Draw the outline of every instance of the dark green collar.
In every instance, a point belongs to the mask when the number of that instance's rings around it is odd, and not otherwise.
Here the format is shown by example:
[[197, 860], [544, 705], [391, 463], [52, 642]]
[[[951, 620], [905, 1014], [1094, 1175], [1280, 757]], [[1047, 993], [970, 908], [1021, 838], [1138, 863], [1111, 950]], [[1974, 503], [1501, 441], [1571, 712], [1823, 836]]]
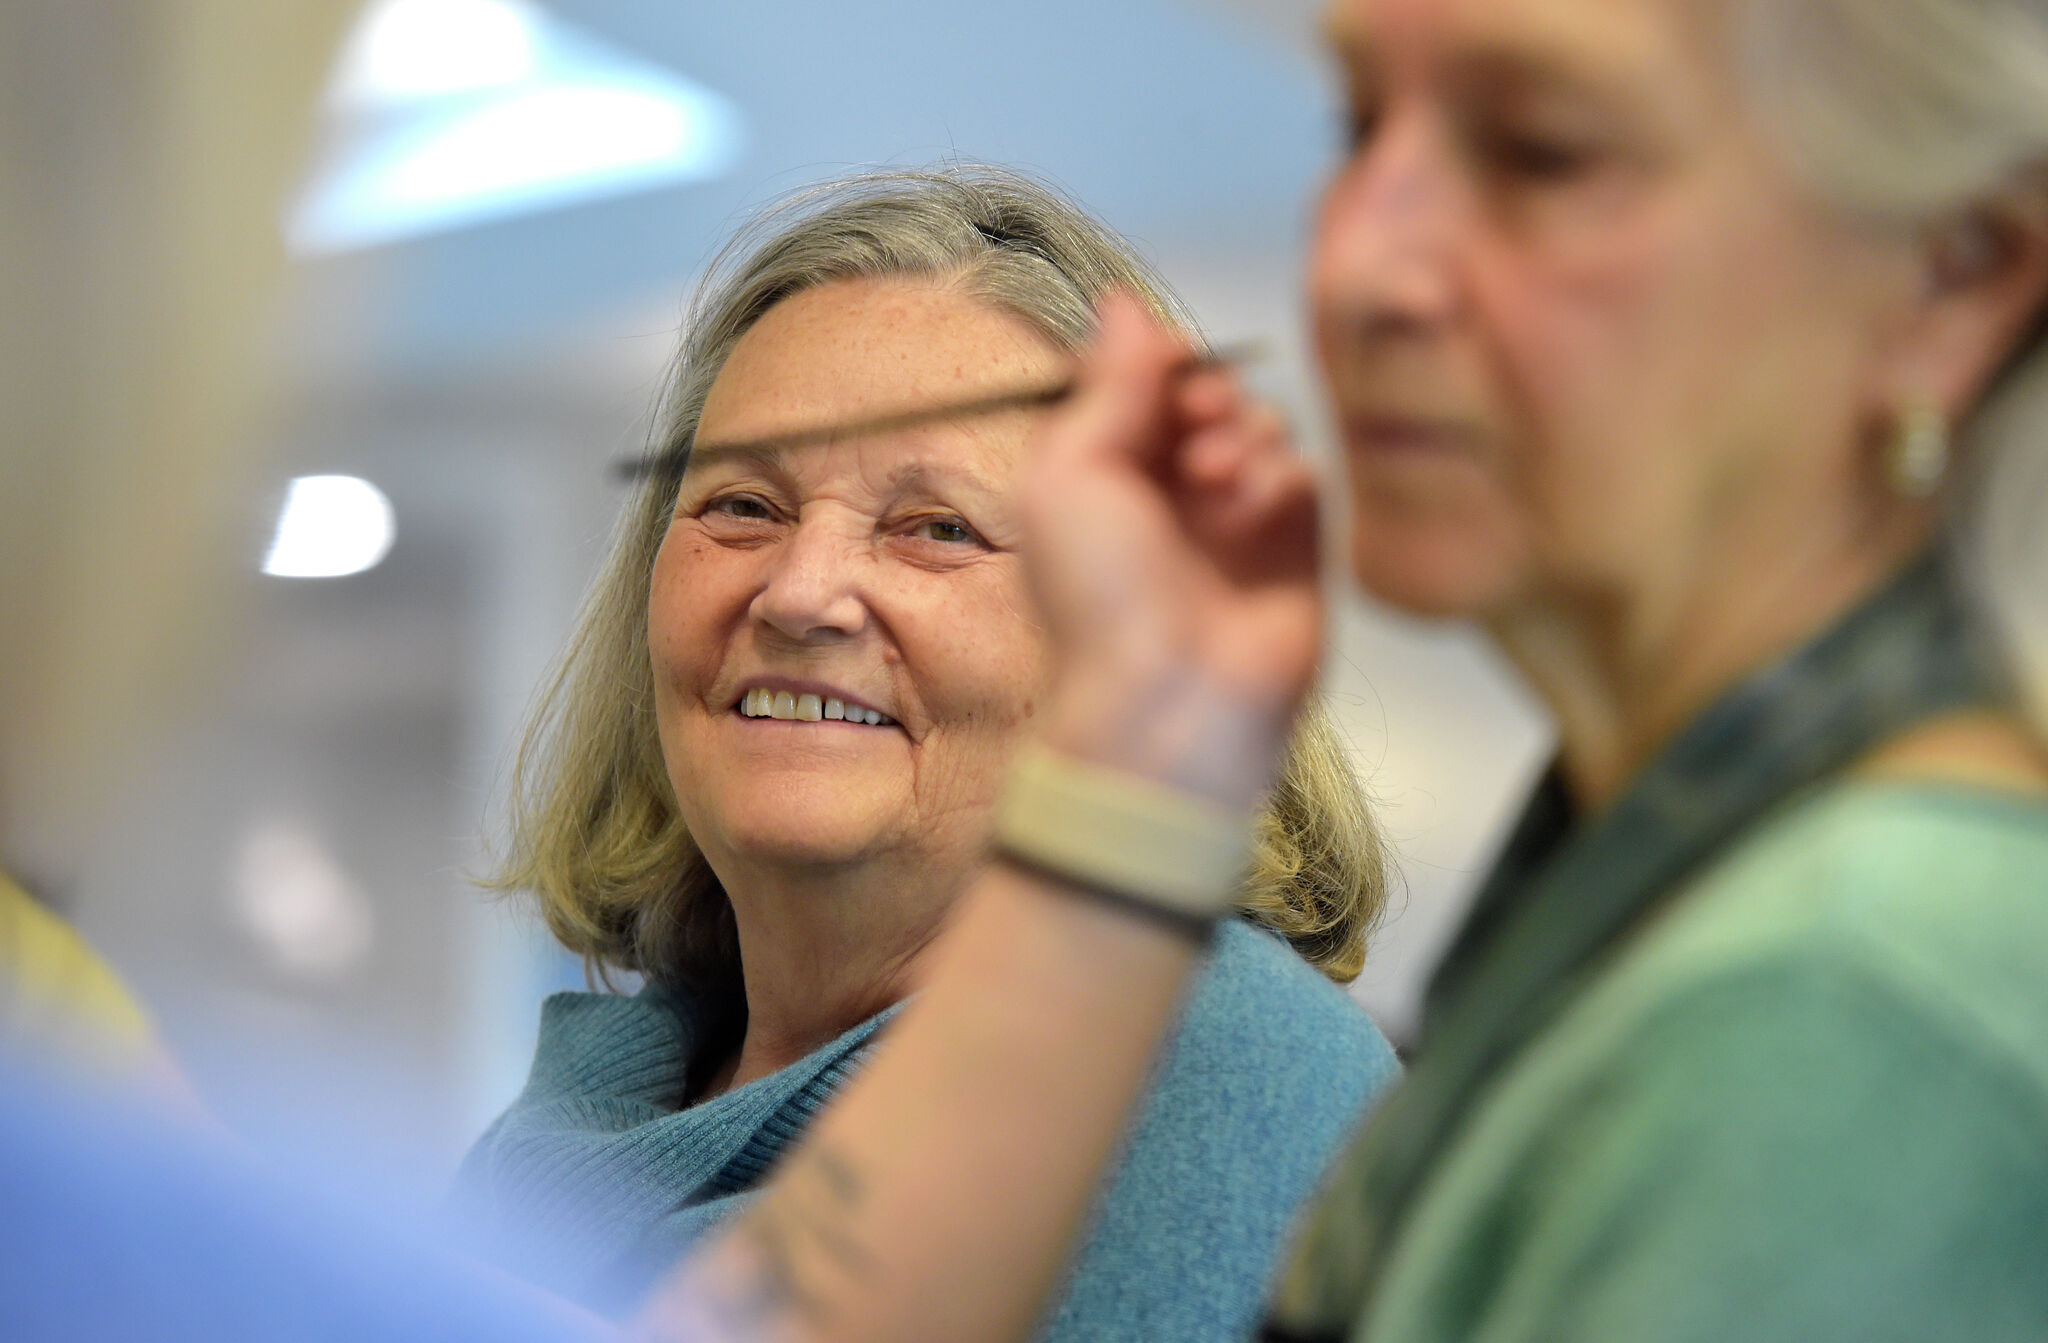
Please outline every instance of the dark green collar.
[[1931, 551], [1811, 644], [1738, 686], [1694, 722], [1650, 764], [1606, 813], [1584, 822], [1577, 818], [1555, 767], [1538, 787], [1430, 988], [1415, 1063], [1348, 1157], [1306, 1236], [1282, 1301], [1294, 1326], [1346, 1327], [1370, 1293], [1382, 1260], [1417, 1192], [1489, 1081], [1577, 994], [1648, 914], [1734, 837], [1793, 794], [1835, 773], [1911, 724], [1955, 709], [2000, 700], [2005, 690], [1941, 553]]

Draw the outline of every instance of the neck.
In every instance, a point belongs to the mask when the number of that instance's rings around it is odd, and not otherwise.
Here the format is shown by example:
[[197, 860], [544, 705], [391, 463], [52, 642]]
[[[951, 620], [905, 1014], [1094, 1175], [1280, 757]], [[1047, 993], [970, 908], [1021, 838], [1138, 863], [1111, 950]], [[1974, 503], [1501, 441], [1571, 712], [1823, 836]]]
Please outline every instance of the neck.
[[963, 871], [946, 879], [936, 865], [887, 862], [805, 867], [738, 862], [717, 865], [734, 910], [741, 951], [747, 1018], [738, 1051], [711, 1077], [708, 1094], [740, 1086], [788, 1066], [907, 996], [917, 984], [935, 937], [967, 874]]
[[1495, 640], [1551, 709], [1558, 727], [1561, 770], [1577, 805], [1587, 813], [1603, 810], [1675, 735], [1734, 685], [1816, 636], [1897, 573], [1928, 540], [1932, 527], [1926, 518], [1899, 519], [1854, 531], [1817, 528], [1779, 547], [1726, 547], [1678, 581], [1643, 584], [1635, 590], [1549, 596], [1519, 604], [1488, 621]]

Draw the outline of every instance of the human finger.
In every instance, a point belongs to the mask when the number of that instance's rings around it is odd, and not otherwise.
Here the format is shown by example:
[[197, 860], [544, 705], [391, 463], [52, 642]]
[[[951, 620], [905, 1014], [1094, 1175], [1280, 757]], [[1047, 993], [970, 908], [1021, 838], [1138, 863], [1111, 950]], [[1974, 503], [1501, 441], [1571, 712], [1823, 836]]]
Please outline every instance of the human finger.
[[1278, 453], [1291, 457], [1293, 453], [1286, 419], [1270, 406], [1255, 402], [1244, 402], [1233, 417], [1190, 434], [1180, 454], [1179, 475], [1187, 486], [1200, 489], [1225, 488], [1250, 456], [1256, 453]]
[[1211, 364], [1191, 367], [1183, 373], [1174, 393], [1175, 409], [1185, 427], [1192, 429], [1229, 418], [1239, 412], [1246, 400], [1244, 390], [1235, 371], [1227, 366]]
[[1234, 552], [1239, 563], [1263, 571], [1283, 571], [1295, 568], [1313, 569], [1318, 561], [1315, 538], [1318, 523], [1317, 486], [1312, 470], [1296, 456], [1270, 442], [1250, 444], [1238, 459], [1227, 489], [1214, 489], [1194, 521], [1215, 549]]
[[1137, 299], [1118, 291], [1107, 296], [1099, 306], [1099, 330], [1076, 375], [1076, 389], [1066, 408], [1046, 433], [1045, 455], [1070, 467], [1087, 468], [1126, 462], [1153, 463], [1169, 438], [1168, 399], [1178, 369], [1189, 357], [1188, 347], [1159, 324]]

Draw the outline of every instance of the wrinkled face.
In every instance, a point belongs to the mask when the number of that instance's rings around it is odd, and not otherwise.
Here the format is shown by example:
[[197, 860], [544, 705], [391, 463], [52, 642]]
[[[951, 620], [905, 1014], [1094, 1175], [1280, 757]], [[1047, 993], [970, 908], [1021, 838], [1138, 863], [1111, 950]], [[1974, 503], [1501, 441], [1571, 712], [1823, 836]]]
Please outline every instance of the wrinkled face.
[[1057, 380], [1068, 361], [1023, 322], [955, 291], [912, 282], [846, 281], [800, 293], [774, 306], [737, 344], [712, 388], [651, 583], [649, 629], [660, 738], [681, 814], [715, 871], [728, 878], [735, 863], [826, 865], [971, 852], [984, 840], [1002, 771], [1042, 683], [1045, 652], [1019, 568], [1013, 490], [1029, 416], [1015, 412], [764, 453], [717, 453], [712, 446]]
[[1864, 488], [1878, 353], [1910, 290], [1904, 248], [1852, 229], [1808, 199], [1740, 107], [1712, 5], [1683, 0], [1335, 0], [1327, 21], [1350, 101], [1353, 143], [1320, 206], [1310, 279], [1318, 350], [1347, 452], [1354, 506], [1353, 565], [1365, 587], [1397, 605], [1425, 613], [1493, 615], [1529, 599], [1615, 600], [1646, 584], [1682, 585], [1729, 547], [1776, 545]]

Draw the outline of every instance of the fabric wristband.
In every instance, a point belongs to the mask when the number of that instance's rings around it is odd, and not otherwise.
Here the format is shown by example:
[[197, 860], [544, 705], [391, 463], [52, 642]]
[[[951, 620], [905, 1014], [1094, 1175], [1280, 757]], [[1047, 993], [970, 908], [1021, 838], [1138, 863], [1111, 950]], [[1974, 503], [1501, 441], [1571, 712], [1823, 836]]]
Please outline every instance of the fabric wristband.
[[1236, 903], [1253, 839], [1253, 812], [1232, 809], [1131, 774], [1086, 762], [1032, 741], [1021, 748], [1010, 767], [1007, 788], [996, 813], [995, 842], [999, 851], [1078, 885], [1186, 919], [1213, 920], [1229, 915]]

